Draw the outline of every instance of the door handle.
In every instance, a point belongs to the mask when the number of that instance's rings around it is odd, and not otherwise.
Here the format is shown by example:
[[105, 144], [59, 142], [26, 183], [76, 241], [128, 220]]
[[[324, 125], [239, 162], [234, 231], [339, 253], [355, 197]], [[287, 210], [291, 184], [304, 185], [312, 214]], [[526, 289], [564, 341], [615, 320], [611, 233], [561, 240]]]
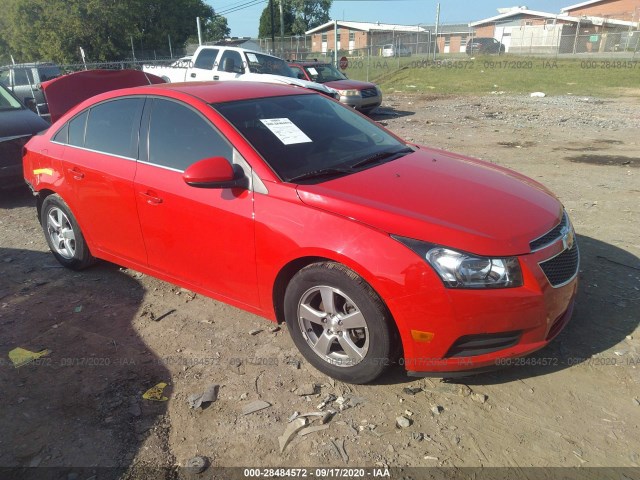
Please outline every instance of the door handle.
[[196, 73], [191, 73], [190, 76], [192, 78], [196, 78]]
[[84, 178], [85, 174], [78, 169], [74, 167], [75, 168], [69, 168], [68, 171], [73, 177], [76, 180], [80, 180]]
[[162, 198], [158, 197], [152, 192], [146, 191], [148, 192], [140, 192], [140, 195], [145, 199], [148, 204], [153, 205], [157, 205], [162, 203], [163, 202]]
[[218, 77], [217, 75], [213, 77], [213, 80], [219, 80], [219, 75]]

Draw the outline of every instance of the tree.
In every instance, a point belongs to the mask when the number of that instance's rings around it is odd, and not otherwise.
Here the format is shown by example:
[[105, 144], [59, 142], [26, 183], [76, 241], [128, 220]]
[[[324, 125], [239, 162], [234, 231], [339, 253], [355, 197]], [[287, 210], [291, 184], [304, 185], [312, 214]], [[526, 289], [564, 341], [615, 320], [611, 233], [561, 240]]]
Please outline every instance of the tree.
[[229, 36], [230, 32], [230, 28], [228, 26], [227, 20], [224, 16], [215, 15], [212, 19], [207, 22], [205, 26], [205, 36], [208, 41], [218, 41], [223, 39]]
[[228, 35], [228, 28], [225, 17], [216, 17], [213, 9], [201, 0], [129, 0], [125, 2], [120, 0], [3, 0], [3, 13], [0, 19], [0, 48], [5, 48], [19, 61], [53, 60], [59, 63], [80, 62], [79, 47], [84, 47], [88, 61], [120, 60], [131, 55], [131, 41], [147, 50], [160, 50], [168, 53], [169, 36], [174, 46], [181, 45], [196, 31], [196, 17], [201, 17], [207, 35], [215, 37]]
[[307, 31], [325, 23], [330, 20], [330, 9], [332, 4], [332, 0], [290, 0], [295, 18], [292, 30], [295, 35], [303, 35]]
[[[295, 19], [291, 3], [291, 0], [283, 0], [284, 36], [293, 36], [293, 26]], [[271, 18], [270, 5], [268, 4], [261, 14], [259, 25], [259, 38], [270, 38], [272, 33], [271, 26]], [[274, 29], [273, 31], [276, 37], [279, 37], [281, 33], [280, 26], [280, 21], [279, 0], [269, 0], [267, 2], [274, 1]]]

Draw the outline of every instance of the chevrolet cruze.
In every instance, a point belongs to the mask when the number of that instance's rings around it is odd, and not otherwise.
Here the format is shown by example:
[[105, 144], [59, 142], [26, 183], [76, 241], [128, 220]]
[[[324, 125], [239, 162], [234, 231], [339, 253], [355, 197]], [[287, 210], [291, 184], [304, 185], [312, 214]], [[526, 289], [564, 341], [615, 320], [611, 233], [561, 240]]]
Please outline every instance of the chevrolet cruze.
[[53, 255], [66, 267], [82, 270], [99, 258], [146, 273], [279, 322], [286, 322], [294, 343], [313, 366], [336, 379], [356, 383], [372, 382], [393, 362], [401, 363], [411, 375], [451, 376], [496, 367], [507, 359], [528, 354], [550, 343], [571, 318], [576, 293], [579, 253], [570, 219], [557, 198], [539, 183], [512, 171], [479, 160], [403, 141], [371, 120], [329, 98], [296, 87], [240, 82], [153, 85], [116, 90], [96, 96], [74, 107], [44, 133], [28, 142], [24, 158], [24, 176], [36, 195], [39, 218]]

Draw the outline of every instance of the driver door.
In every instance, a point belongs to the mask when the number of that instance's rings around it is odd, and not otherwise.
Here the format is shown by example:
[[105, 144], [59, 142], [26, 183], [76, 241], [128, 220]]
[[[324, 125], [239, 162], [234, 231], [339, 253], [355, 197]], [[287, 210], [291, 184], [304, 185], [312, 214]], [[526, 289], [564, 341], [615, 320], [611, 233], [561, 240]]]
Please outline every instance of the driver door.
[[216, 157], [233, 158], [233, 147], [201, 113], [184, 103], [173, 100], [154, 98], [145, 109], [141, 139], [148, 139], [146, 151], [141, 151], [134, 182], [139, 217], [150, 267], [163, 275], [184, 283], [203, 288], [213, 293], [254, 306], [258, 304], [256, 272], [253, 209], [253, 192], [245, 189], [226, 189], [198, 188], [187, 185], [183, 178], [183, 171], [192, 164], [205, 158]]

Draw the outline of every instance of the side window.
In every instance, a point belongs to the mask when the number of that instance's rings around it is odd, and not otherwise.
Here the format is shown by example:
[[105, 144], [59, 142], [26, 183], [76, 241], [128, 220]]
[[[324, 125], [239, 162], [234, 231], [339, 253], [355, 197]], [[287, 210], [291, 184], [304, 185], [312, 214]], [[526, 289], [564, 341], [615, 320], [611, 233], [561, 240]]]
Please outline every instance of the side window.
[[214, 63], [218, 54], [218, 49], [211, 49], [207, 48], [201, 50], [194, 64], [194, 68], [204, 69], [208, 70], [212, 70], [214, 66]]
[[53, 138], [52, 141], [67, 144], [68, 142], [69, 122], [63, 126], [63, 128], [58, 131]]
[[69, 122], [68, 133], [68, 144], [80, 147], [84, 147], [86, 120], [88, 115], [88, 111], [84, 111], [84, 112], [77, 116]]
[[0, 72], [0, 82], [4, 84], [5, 86], [9, 86], [9, 70], [5, 70]]
[[218, 70], [234, 73], [244, 73], [244, 68], [243, 64], [242, 59], [239, 52], [231, 50], [226, 50], [223, 54], [221, 58], [220, 63]]
[[33, 78], [30, 69], [26, 69], [22, 68], [23, 69], [14, 69], [14, 76], [15, 86], [24, 86], [33, 85]]
[[306, 77], [303, 72], [301, 68], [296, 66], [290, 66], [290, 68], [296, 76], [298, 78], [307, 80], [306, 79]]
[[150, 163], [182, 171], [195, 162], [207, 158], [221, 156], [231, 160], [232, 156], [232, 149], [229, 143], [213, 128], [211, 124], [197, 113], [184, 105], [168, 100], [154, 99], [150, 118], [149, 135], [149, 159]]
[[106, 102], [91, 108], [86, 128], [85, 143], [86, 148], [110, 154], [133, 158], [137, 158], [137, 141], [140, 123], [140, 117], [145, 100], [141, 98], [127, 98]]

